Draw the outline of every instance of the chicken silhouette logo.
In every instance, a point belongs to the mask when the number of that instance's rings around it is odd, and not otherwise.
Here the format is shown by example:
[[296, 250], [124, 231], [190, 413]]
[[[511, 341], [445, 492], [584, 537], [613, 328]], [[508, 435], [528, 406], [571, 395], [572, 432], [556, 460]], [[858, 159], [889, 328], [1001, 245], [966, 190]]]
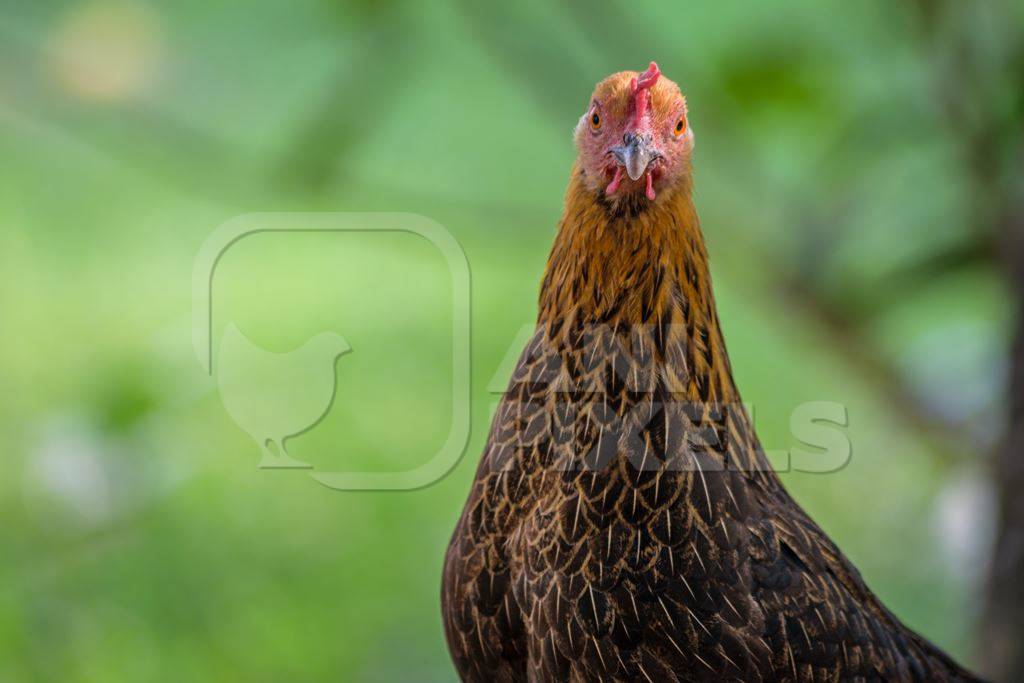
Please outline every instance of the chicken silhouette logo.
[[[192, 343], [203, 371], [215, 380], [228, 415], [256, 441], [262, 452], [261, 469], [307, 468], [313, 481], [339, 491], [414, 490], [436, 482], [453, 470], [468, 443], [471, 423], [470, 274], [465, 252], [452, 234], [436, 221], [417, 214], [393, 212], [262, 212], [237, 215], [216, 227], [201, 244], [193, 267], [192, 288]], [[355, 236], [367, 241], [386, 236], [389, 247], [377, 252], [389, 258], [405, 258], [403, 249], [394, 249], [394, 237], [427, 241], [443, 260], [450, 280], [450, 381], [438, 387], [437, 404], [450, 406], [446, 436], [439, 443], [423, 443], [423, 452], [410, 454], [417, 459], [404, 468], [376, 470], [358, 462], [348, 469], [321, 469], [289, 455], [286, 442], [316, 426], [333, 408], [336, 386], [335, 364], [338, 358], [352, 350], [345, 339], [334, 333], [317, 334], [291, 351], [276, 354], [252, 342], [229, 321], [216, 352], [213, 337], [218, 266], [233, 246], [251, 239], [289, 239], [288, 235], [322, 235], [324, 239], [347, 241]], [[366, 410], [386, 410], [384, 406], [369, 405]], [[360, 261], [359, 270], [366, 270], [367, 262]], [[401, 286], [416, 286], [411, 280]]]
[[257, 442], [263, 453], [259, 467], [267, 469], [310, 468], [310, 464], [291, 457], [286, 450], [285, 441], [310, 429], [320, 422], [330, 410], [336, 393], [335, 362], [352, 349], [344, 338], [332, 332], [325, 332], [312, 337], [301, 346], [289, 352], [275, 353], [257, 346], [233, 324], [229, 323], [222, 338], [218, 360], [217, 381], [223, 404], [233, 420]]

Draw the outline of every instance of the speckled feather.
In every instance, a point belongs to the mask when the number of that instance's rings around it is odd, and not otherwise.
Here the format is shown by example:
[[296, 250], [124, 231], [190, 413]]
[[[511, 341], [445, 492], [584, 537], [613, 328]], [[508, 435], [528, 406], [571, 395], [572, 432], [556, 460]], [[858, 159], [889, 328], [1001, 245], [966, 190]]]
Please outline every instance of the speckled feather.
[[494, 420], [475, 480], [446, 556], [442, 592], [445, 631], [456, 668], [463, 681], [967, 681], [976, 679], [923, 638], [906, 628], [880, 603], [836, 546], [789, 496], [769, 466], [734, 384], [713, 298], [704, 244], [687, 179], [660, 193], [657, 203], [635, 194], [616, 200], [602, 196], [578, 164], [573, 171], [563, 215], [542, 286], [537, 330], [520, 359]]

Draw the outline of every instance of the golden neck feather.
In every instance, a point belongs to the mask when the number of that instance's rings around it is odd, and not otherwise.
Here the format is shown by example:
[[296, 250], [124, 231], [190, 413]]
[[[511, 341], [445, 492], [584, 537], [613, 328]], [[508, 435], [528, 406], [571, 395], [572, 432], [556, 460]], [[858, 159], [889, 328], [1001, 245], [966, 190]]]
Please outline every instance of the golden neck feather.
[[565, 339], [581, 328], [608, 326], [625, 335], [638, 328], [662, 329], [661, 342], [683, 348], [678, 373], [691, 400], [738, 401], [716, 312], [705, 246], [688, 183], [663, 192], [652, 206], [643, 197], [614, 204], [588, 187], [580, 167], [574, 167], [566, 195], [565, 208], [541, 287], [538, 324], [547, 326], [551, 340]]

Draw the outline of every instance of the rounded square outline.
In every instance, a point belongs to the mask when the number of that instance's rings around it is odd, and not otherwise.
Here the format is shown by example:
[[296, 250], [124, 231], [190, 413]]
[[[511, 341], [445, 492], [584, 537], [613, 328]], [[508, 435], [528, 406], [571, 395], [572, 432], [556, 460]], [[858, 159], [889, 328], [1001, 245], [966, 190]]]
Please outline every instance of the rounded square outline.
[[429, 460], [411, 469], [392, 472], [329, 471], [309, 473], [313, 479], [332, 489], [356, 491], [411, 490], [425, 487], [438, 481], [448, 474], [460, 460], [468, 444], [471, 424], [471, 386], [470, 381], [471, 351], [470, 326], [471, 300], [469, 263], [463, 248], [450, 232], [435, 221], [419, 214], [392, 212], [255, 212], [237, 216], [223, 223], [204, 240], [195, 261], [192, 280], [193, 309], [192, 342], [199, 361], [209, 376], [213, 374], [212, 324], [213, 312], [213, 280], [216, 268], [224, 254], [237, 242], [250, 235], [267, 232], [405, 232], [422, 237], [432, 244], [445, 258], [452, 280], [452, 423], [444, 444]]

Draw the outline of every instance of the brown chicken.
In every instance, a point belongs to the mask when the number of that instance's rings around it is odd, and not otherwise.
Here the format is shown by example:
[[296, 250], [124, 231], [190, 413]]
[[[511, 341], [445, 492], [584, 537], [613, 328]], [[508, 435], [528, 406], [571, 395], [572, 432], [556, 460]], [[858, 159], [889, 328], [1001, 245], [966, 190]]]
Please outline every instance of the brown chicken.
[[691, 195], [692, 133], [682, 92], [652, 64], [644, 73], [619, 72], [599, 83], [574, 134], [579, 153], [566, 194], [565, 209], [542, 283], [537, 329], [520, 360], [495, 417], [471, 492], [445, 558], [442, 595], [446, 636], [459, 676], [465, 681], [968, 681], [977, 679], [900, 621], [880, 603], [837, 547], [789, 496], [769, 465], [734, 384], [712, 294], [705, 247]]

